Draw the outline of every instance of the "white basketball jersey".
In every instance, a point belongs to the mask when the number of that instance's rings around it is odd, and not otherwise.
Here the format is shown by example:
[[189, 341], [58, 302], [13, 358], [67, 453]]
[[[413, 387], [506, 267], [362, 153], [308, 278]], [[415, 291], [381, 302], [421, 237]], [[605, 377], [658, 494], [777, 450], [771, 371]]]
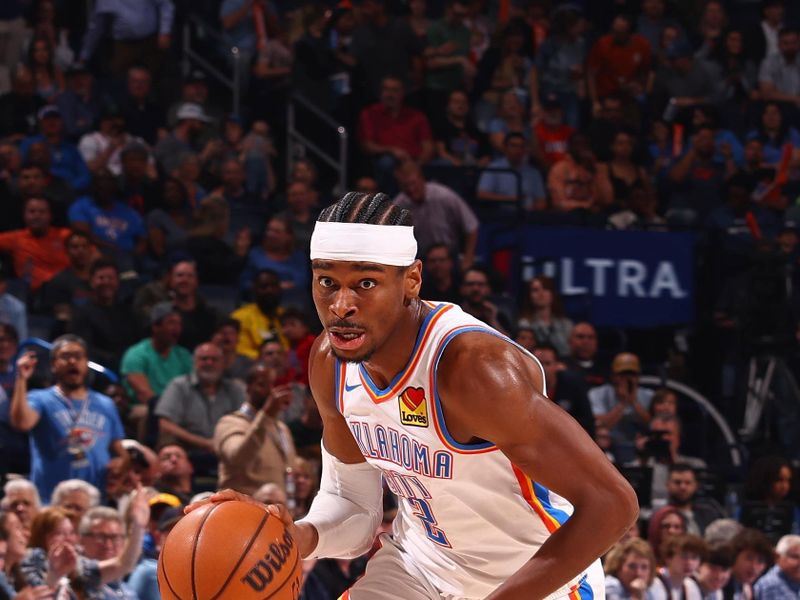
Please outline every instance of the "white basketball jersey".
[[[433, 304], [422, 325], [407, 365], [384, 390], [375, 385], [362, 364], [336, 362], [337, 403], [367, 461], [382, 471], [389, 488], [399, 497], [399, 510], [394, 525], [394, 537], [413, 561], [446, 598], [482, 599], [523, 565], [572, 514], [572, 504], [529, 478], [490, 442], [464, 445], [451, 438], [444, 421], [437, 391], [437, 366], [447, 344], [461, 333], [479, 331], [515, 343], [451, 303]], [[567, 596], [579, 600], [587, 583], [584, 575], [552, 597]], [[488, 413], [498, 398], [486, 398], [484, 410]], [[520, 348], [540, 367], [537, 359]]]

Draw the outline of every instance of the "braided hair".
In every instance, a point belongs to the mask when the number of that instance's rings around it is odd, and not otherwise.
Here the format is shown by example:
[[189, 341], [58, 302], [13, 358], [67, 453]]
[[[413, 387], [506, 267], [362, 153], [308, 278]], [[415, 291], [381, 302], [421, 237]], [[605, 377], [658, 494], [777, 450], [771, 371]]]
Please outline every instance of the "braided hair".
[[410, 210], [399, 208], [392, 203], [388, 195], [381, 193], [372, 194], [357, 192], [348, 192], [342, 199], [323, 210], [317, 220], [321, 222], [355, 223], [362, 224], [412, 226], [412, 219]]

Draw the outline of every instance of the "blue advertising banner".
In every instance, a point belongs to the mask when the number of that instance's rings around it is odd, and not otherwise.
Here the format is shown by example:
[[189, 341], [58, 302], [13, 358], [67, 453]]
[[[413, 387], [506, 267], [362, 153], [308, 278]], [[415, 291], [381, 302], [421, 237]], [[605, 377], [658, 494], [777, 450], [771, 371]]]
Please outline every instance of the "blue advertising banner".
[[584, 317], [599, 326], [634, 327], [651, 327], [689, 322], [693, 317], [694, 237], [691, 233], [624, 231], [615, 231], [522, 225], [511, 230], [488, 232], [487, 249], [516, 247], [519, 262], [517, 268], [523, 282], [529, 281], [534, 275], [543, 274], [555, 278], [568, 306], [581, 306]]

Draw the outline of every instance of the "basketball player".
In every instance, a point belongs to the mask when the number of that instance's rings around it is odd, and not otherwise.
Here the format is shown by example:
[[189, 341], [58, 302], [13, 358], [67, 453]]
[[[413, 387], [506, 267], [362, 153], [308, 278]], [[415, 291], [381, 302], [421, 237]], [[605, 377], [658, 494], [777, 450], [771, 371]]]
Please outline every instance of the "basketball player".
[[[342, 597], [354, 600], [519, 600], [568, 598], [574, 600], [604, 597], [603, 575], [598, 559], [635, 521], [638, 509], [633, 491], [580, 426], [545, 395], [543, 371], [535, 358], [506, 338], [452, 304], [431, 304], [420, 299], [421, 266], [408, 212], [393, 206], [386, 195], [351, 193], [321, 213], [312, 238], [313, 299], [325, 331], [315, 342], [310, 361], [310, 384], [324, 422], [322, 483], [308, 515], [294, 524], [283, 507], [269, 507], [287, 523], [303, 557], [356, 557], [369, 549], [382, 515], [381, 477], [401, 499], [392, 537], [385, 535], [364, 576]], [[230, 490], [212, 496], [211, 502], [247, 498]]]

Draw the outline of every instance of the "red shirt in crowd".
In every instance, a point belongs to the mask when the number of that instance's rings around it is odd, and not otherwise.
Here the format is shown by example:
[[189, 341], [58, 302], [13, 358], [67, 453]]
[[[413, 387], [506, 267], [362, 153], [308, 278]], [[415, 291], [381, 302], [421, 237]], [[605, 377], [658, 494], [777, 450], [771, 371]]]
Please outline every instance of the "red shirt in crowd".
[[64, 242], [66, 238], [70, 233], [70, 229], [50, 227], [46, 235], [41, 237], [36, 237], [27, 228], [0, 233], [0, 251], [11, 255], [17, 277], [24, 278], [29, 278], [31, 291], [37, 291], [41, 285], [69, 266], [69, 260], [66, 254]]
[[602, 98], [616, 92], [624, 91], [625, 86], [633, 82], [638, 82], [644, 86], [646, 74], [650, 68], [651, 62], [651, 50], [649, 42], [642, 35], [632, 34], [625, 45], [616, 44], [613, 34], [603, 35], [592, 47], [587, 58], [587, 65], [590, 72], [594, 72], [597, 97]]
[[538, 142], [542, 151], [542, 155], [547, 165], [552, 165], [566, 157], [569, 138], [575, 133], [575, 129], [567, 125], [563, 124], [552, 126], [548, 125], [540, 120], [534, 127], [536, 139]]
[[409, 107], [403, 106], [395, 117], [381, 103], [377, 103], [364, 109], [361, 113], [359, 121], [359, 135], [362, 142], [369, 141], [379, 145], [401, 148], [413, 159], [418, 159], [422, 152], [422, 141], [432, 141], [432, 132], [426, 116], [420, 111]]

